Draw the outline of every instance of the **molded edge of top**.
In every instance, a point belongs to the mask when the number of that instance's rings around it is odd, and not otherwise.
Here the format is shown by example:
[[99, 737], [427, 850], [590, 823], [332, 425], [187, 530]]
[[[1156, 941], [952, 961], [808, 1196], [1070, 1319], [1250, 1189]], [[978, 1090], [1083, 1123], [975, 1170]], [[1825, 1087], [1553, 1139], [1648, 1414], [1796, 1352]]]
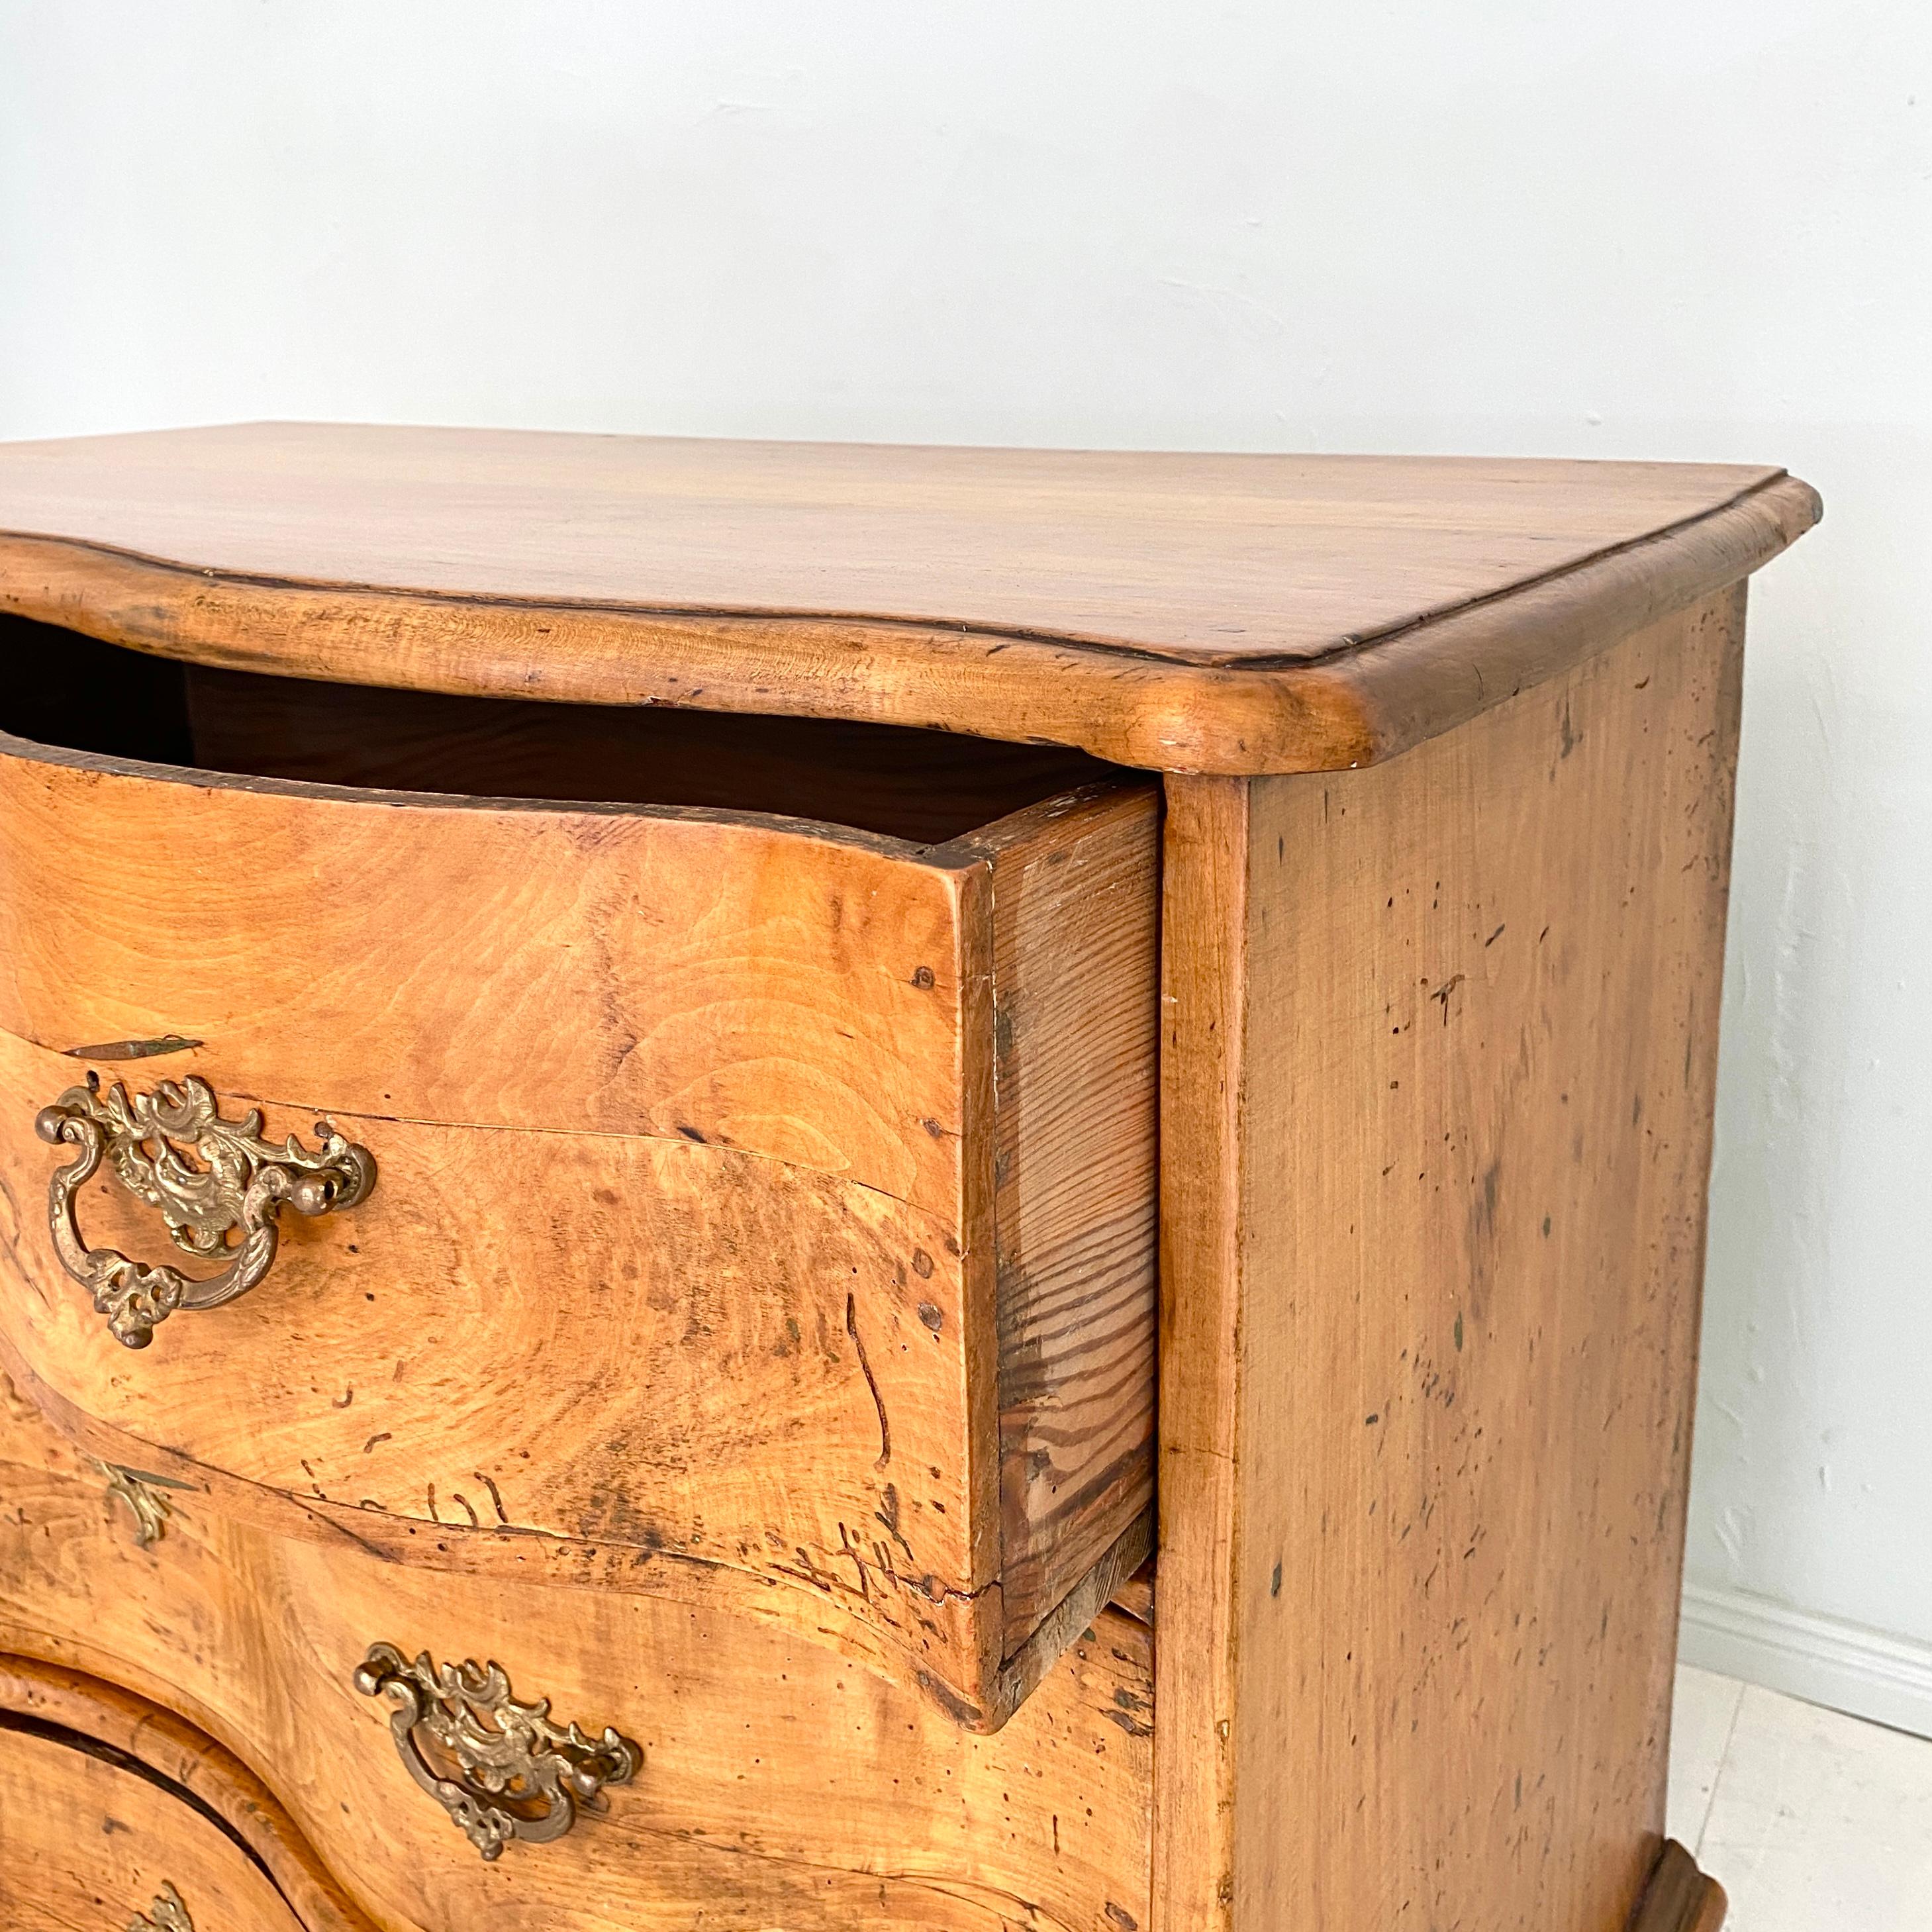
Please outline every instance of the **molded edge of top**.
[[692, 610], [339, 584], [228, 573], [70, 537], [0, 532], [0, 608], [151, 653], [223, 668], [324, 680], [564, 702], [671, 706], [885, 722], [1026, 742], [1071, 745], [1125, 766], [1232, 776], [1340, 770], [1382, 761], [1538, 683], [1646, 625], [1749, 575], [1816, 523], [1823, 512], [1816, 491], [1780, 470], [1712, 509], [1541, 576], [1293, 662], [1204, 665], [1066, 638], [871, 617]]

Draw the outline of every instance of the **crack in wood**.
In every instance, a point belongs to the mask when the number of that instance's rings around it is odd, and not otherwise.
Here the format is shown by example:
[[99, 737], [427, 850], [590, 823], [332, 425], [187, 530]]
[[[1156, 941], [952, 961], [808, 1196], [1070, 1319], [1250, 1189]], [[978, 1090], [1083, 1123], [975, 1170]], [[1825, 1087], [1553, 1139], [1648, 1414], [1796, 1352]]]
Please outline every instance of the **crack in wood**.
[[890, 1466], [892, 1453], [889, 1418], [880, 1390], [856, 1324], [855, 1294], [848, 1292], [845, 1325], [854, 1345], [860, 1369], [870, 1390], [878, 1412], [882, 1447], [874, 1466], [880, 1472]]

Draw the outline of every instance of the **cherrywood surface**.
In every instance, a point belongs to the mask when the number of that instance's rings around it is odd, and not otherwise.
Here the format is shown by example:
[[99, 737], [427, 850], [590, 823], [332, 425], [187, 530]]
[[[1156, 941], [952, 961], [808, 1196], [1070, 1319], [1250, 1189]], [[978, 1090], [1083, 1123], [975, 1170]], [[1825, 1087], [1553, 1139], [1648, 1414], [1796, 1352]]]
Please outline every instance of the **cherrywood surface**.
[[[838, 1640], [928, 1684], [965, 1723], [995, 1726], [1145, 1548], [1152, 1479], [1157, 796], [1145, 784], [1084, 788], [938, 847], [740, 813], [526, 808], [170, 770], [14, 742], [0, 763], [0, 1023], [1, 1156], [14, 1291], [0, 1299], [0, 1330], [22, 1372], [124, 1440], [103, 1452], [200, 1482], [214, 1472], [366, 1519], [358, 1531], [418, 1562], [488, 1569], [567, 1568], [601, 1586], [750, 1599], [801, 1628], [858, 1619], [874, 1637]], [[378, 1187], [354, 1213], [290, 1225], [271, 1282], [214, 1317], [176, 1318], [134, 1365], [57, 1266], [39, 1203], [55, 1157], [32, 1136], [33, 1114], [89, 1069], [138, 1086], [198, 1072], [230, 1103], [266, 1102], [277, 1138], [325, 1114], [376, 1156]], [[152, 1260], [166, 1246], [157, 1219], [104, 1178], [82, 1203], [88, 1241]], [[179, 890], [184, 850], [223, 881], [208, 917]], [[160, 1038], [184, 1043], [160, 1057], [118, 1063], [117, 1048]]]
[[[0, 1404], [0, 1641], [12, 1651], [122, 1682], [199, 1725], [263, 1778], [338, 1879], [383, 1932], [687, 1932], [694, 1924], [862, 1932], [1130, 1932], [1147, 1925], [1152, 1713], [1151, 1633], [1112, 1610], [1082, 1630], [1012, 1721], [994, 1737], [970, 1736], [925, 1700], [771, 1626], [639, 1598], [459, 1579], [386, 1563], [343, 1540], [332, 1549], [264, 1534], [192, 1497], [180, 1502], [161, 1541], [143, 1550], [95, 1474], [20, 1403]], [[356, 1694], [350, 1679], [368, 1644], [380, 1640], [446, 1660], [499, 1660], [519, 1697], [550, 1696], [558, 1718], [616, 1727], [643, 1748], [640, 1773], [563, 1839], [484, 1863], [400, 1765], [382, 1704]]]
[[10, 1727], [0, 1714], [0, 1908], [8, 1932], [113, 1932], [154, 1922], [142, 1918], [170, 1885], [190, 1914], [195, 1932], [307, 1932], [274, 1886], [244, 1850], [174, 1790], [73, 1741]]
[[[127, 1760], [123, 1774], [163, 1781], [179, 1790], [182, 1807], [208, 1814], [261, 1870], [304, 1932], [374, 1932], [370, 1922], [341, 1889], [267, 1786], [230, 1753], [170, 1712], [99, 1678], [20, 1657], [0, 1655], [0, 1725], [53, 1726]], [[0, 1843], [8, 1836], [3, 1815], [0, 1816]], [[243, 1922], [243, 1932], [254, 1932], [254, 1922]], [[272, 1910], [265, 1924], [279, 1923]], [[160, 1814], [172, 1827], [173, 1814]]]
[[1156, 1912], [1161, 1932], [1466, 1924], [1492, 1932], [1622, 1932], [1660, 1845], [1702, 1261], [1743, 616], [1742, 588], [1640, 634], [1553, 683], [1376, 772], [1172, 785], [1166, 865], [1160, 1630], [1187, 1636], [1160, 1646]]
[[881, 448], [274, 424], [0, 446], [0, 609], [218, 667], [459, 692], [847, 717], [1071, 744], [1126, 764], [1228, 773], [1340, 767], [1388, 756], [1756, 567], [1816, 520], [1816, 495], [1774, 469], [1733, 466]]

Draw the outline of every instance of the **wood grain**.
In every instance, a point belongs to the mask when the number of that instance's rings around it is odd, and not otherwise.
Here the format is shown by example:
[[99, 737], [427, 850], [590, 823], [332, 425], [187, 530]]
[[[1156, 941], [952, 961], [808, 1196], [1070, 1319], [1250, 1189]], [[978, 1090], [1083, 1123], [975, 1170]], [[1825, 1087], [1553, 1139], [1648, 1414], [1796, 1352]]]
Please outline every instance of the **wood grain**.
[[1743, 613], [1742, 589], [1636, 635], [1553, 684], [1378, 772], [1172, 788], [1167, 856], [1160, 1606], [1162, 1628], [1190, 1634], [1160, 1651], [1156, 1918], [1163, 1930], [1408, 1923], [1616, 1932], [1637, 1903], [1659, 1844], [1696, 1345]]
[[[1163, 1720], [1157, 1741], [1154, 1884], [1160, 1932], [1249, 1932], [1261, 1916], [1238, 1922], [1234, 1906], [1236, 1668], [1249, 1583], [1232, 1541], [1241, 1492], [1235, 1419], [1242, 1389], [1246, 1294], [1241, 1244], [1250, 1127], [1246, 1119], [1251, 785], [1242, 780], [1211, 779], [1168, 784], [1163, 863], [1161, 1215], [1156, 1609], [1162, 1623], [1187, 1630], [1186, 1645], [1162, 1644], [1156, 1652]], [[1278, 1133], [1286, 1097], [1262, 1094]]]
[[[968, 1932], [1373, 1932], [1407, 1925], [1532, 1932], [1713, 1932], [1723, 1895], [1660, 1839], [1746, 575], [1816, 520], [1816, 495], [1779, 471], [1689, 466], [848, 449], [275, 426], [0, 448], [0, 724], [58, 712], [110, 640], [139, 652], [65, 754], [0, 743], [1, 1232], [0, 1646], [116, 1679], [180, 1712], [272, 1784], [316, 1854], [383, 1932], [683, 1932], [693, 1924]], [[302, 1226], [264, 1288], [123, 1356], [34, 1246], [48, 1155], [25, 1131], [87, 1046], [110, 1078], [202, 1072], [287, 1130], [327, 1112], [377, 1149], [382, 1180], [356, 1216]], [[644, 1744], [644, 1775], [568, 1840], [484, 1867], [412, 1784], [349, 1672], [372, 1640], [504, 1662], [519, 1690]], [[151, 1550], [77, 1450], [181, 1486]], [[1159, 1143], [1159, 1576], [1146, 1554], [1156, 1143]], [[1174, 774], [1160, 802], [1063, 748]], [[145, 1253], [152, 1238], [90, 1195], [88, 1228]]]
[[[1041, 1633], [1082, 1624], [1144, 1552], [1151, 1497], [1156, 795], [1148, 785], [1087, 787], [935, 848], [742, 814], [574, 812], [241, 782], [22, 746], [0, 762], [0, 1012], [44, 1043], [91, 1048], [106, 1079], [202, 1075], [239, 1110], [266, 1100], [278, 1137], [323, 1113], [376, 1154], [380, 1186], [354, 1214], [290, 1226], [273, 1282], [207, 1324], [178, 1320], [136, 1372], [57, 1267], [38, 1203], [52, 1161], [29, 1124], [87, 1064], [0, 1031], [0, 1164], [18, 1292], [0, 1306], [11, 1358], [33, 1382], [128, 1441], [102, 1452], [203, 1481], [210, 1473], [388, 1522], [358, 1533], [478, 1569], [566, 1567], [607, 1587], [689, 1592], [693, 1568], [735, 1569], [795, 1624], [856, 1618], [884, 1641], [856, 1647], [929, 1684], [967, 1723], [999, 1724], [1052, 1657]], [[159, 1228], [110, 1180], [84, 1202], [90, 1242], [154, 1258]], [[177, 884], [184, 848], [220, 872], [220, 904], [206, 920], [184, 910]], [[184, 1042], [148, 1066], [110, 1058], [158, 1035]]]
[[[290, 1215], [277, 1264], [262, 1286], [223, 1310], [173, 1318], [138, 1359], [118, 1343], [54, 1256], [41, 1202], [56, 1156], [20, 1129], [77, 1072], [74, 1064], [1, 1035], [0, 1249], [8, 1266], [0, 1324], [16, 1365], [124, 1438], [104, 1453], [141, 1467], [170, 1449], [194, 1467], [403, 1525], [416, 1562], [468, 1529], [512, 1531], [506, 1564], [533, 1535], [614, 1547], [622, 1558], [604, 1571], [621, 1587], [678, 1592], [689, 1569], [728, 1566], [787, 1586], [776, 1603], [814, 1624], [835, 1609], [874, 1625], [966, 1700], [982, 1698], [976, 1598], [991, 1586], [997, 1639], [998, 1522], [976, 1496], [963, 1269], [947, 1226], [873, 1191], [729, 1150], [635, 1136], [513, 1132], [335, 1116], [338, 1129], [377, 1150], [379, 1185], [357, 1210], [310, 1221]], [[80, 1203], [85, 1238], [151, 1261], [172, 1253], [158, 1217], [114, 1180], [98, 1179]]]
[[[1149, 1546], [1151, 1468], [1118, 1448], [1151, 1431], [1151, 1385], [1118, 1394], [1119, 1362], [1151, 1348], [1116, 1310], [1063, 1320], [1048, 1348], [1066, 1366], [1039, 1406], [1067, 1469], [1128, 1465], [1042, 1522], [1003, 1521], [996, 1486], [998, 1367], [962, 1339], [989, 1321], [946, 1227], [872, 1191], [725, 1150], [637, 1138], [455, 1128], [340, 1115], [338, 1129], [380, 1148], [380, 1185], [355, 1213], [290, 1224], [269, 1280], [226, 1309], [173, 1318], [137, 1360], [116, 1342], [53, 1255], [40, 1198], [55, 1156], [20, 1132], [0, 1137], [0, 1361], [92, 1454], [196, 1489], [249, 1521], [424, 1567], [662, 1596], [775, 1618], [928, 1690], [959, 1723], [996, 1728]], [[115, 1181], [97, 1181], [80, 1204], [86, 1239], [152, 1260], [167, 1250], [158, 1220]], [[71, 1064], [0, 1033], [0, 1118], [23, 1122], [74, 1073]], [[1007, 1564], [1028, 1580], [1028, 1615], [1016, 1619], [1004, 1603]], [[506, 1175], [534, 1211], [501, 1212]]]
[[[0, 1725], [53, 1726], [131, 1760], [128, 1774], [164, 1781], [180, 1791], [183, 1805], [208, 1812], [263, 1872], [305, 1932], [375, 1932], [370, 1922], [342, 1891], [269, 1790], [233, 1755], [169, 1711], [105, 1682], [64, 1668], [0, 1654]], [[254, 1922], [247, 1922], [243, 1932], [257, 1932]]]
[[1757, 567], [1817, 520], [1816, 494], [1773, 469], [1714, 466], [870, 448], [278, 424], [0, 447], [0, 609], [215, 667], [454, 692], [838, 717], [1074, 745], [1117, 762], [1160, 769], [1234, 773], [1338, 768], [1387, 758]]
[[1155, 1622], [1154, 1597], [1155, 1564], [1150, 1561], [1123, 1582], [1116, 1590], [1112, 1600], [1112, 1604], [1136, 1620], [1151, 1627]]
[[10, 1727], [0, 1714], [0, 1892], [9, 1932], [76, 1932], [78, 1928], [122, 1928], [150, 1910], [164, 1886], [171, 1885], [192, 1916], [195, 1932], [308, 1932], [270, 1880], [244, 1850], [174, 1790], [67, 1738]]
[[1630, 1927], [1630, 1932], [1718, 1932], [1727, 1915], [1727, 1900], [1722, 1887], [1699, 1870], [1691, 1854], [1673, 1840], [1666, 1843]]
[[1153, 1503], [1157, 1268], [1158, 925], [1159, 815], [1146, 794], [1125, 794], [1104, 814], [1083, 814], [1026, 839], [991, 842], [995, 1106], [994, 1208], [998, 1284], [1003, 1591], [1009, 1643], [1018, 1642], [1092, 1565], [1119, 1529]]
[[[140, 1550], [95, 1481], [40, 1423], [0, 1419], [0, 1641], [14, 1651], [124, 1682], [192, 1720], [263, 1776], [340, 1882], [385, 1931], [682, 1932], [697, 1922], [805, 1931], [1128, 1932], [1147, 1925], [1152, 1713], [1150, 1634], [1117, 1612], [1096, 1617], [997, 1737], [970, 1737], [922, 1700], [770, 1627], [641, 1599], [464, 1580], [262, 1534], [188, 1500], [152, 1550]], [[488, 1866], [402, 1772], [382, 1708], [352, 1690], [350, 1678], [369, 1642], [502, 1661], [518, 1695], [551, 1696], [559, 1715], [616, 1726], [644, 1747], [644, 1769], [602, 1814], [548, 1846], [518, 1846]]]
[[0, 740], [0, 1027], [56, 1050], [172, 1034], [203, 1042], [223, 1089], [299, 1110], [698, 1139], [836, 1174], [940, 1213], [957, 1212], [962, 1133], [959, 866], [904, 842], [757, 816], [673, 809], [572, 809], [219, 778]]

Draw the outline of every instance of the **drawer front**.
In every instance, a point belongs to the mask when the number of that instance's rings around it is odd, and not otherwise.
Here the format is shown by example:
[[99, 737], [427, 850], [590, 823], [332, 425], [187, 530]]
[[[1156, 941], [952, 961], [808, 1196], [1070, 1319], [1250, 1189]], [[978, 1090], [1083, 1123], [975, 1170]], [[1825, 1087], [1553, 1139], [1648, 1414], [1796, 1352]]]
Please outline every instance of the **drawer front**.
[[834, 1173], [941, 1212], [956, 1208], [962, 1164], [962, 899], [976, 871], [886, 838], [714, 812], [547, 807], [229, 778], [40, 748], [0, 740], [0, 1027], [61, 1052], [99, 1043], [182, 1036], [206, 1042], [226, 1090], [302, 1108], [480, 1125], [652, 1135], [744, 1149]]
[[[376, 1932], [265, 1784], [232, 1754], [172, 1712], [114, 1684], [68, 1667], [0, 1650], [0, 1746], [8, 1750], [0, 1773], [0, 1845], [36, 1846], [48, 1816], [60, 1822], [68, 1864], [50, 1874], [58, 1881], [78, 1879], [92, 1904], [111, 1904], [105, 1874], [89, 1876], [86, 1826], [75, 1844], [74, 1818], [100, 1816], [102, 1835], [112, 1839], [134, 1832], [133, 1814], [160, 1822], [165, 1876], [132, 1881], [132, 1895], [170, 1900], [164, 1888], [173, 1884], [182, 1901], [178, 1915], [197, 1925], [231, 1922], [217, 1911], [224, 1895], [238, 1895], [258, 1918], [238, 1913], [232, 1922], [263, 1930], [292, 1922], [307, 1932]], [[92, 1760], [92, 1767], [41, 1756], [45, 1778], [28, 1776], [11, 1745], [27, 1738]], [[56, 1922], [122, 1932], [133, 1907], [105, 1919], [90, 1910]], [[63, 1808], [56, 1788], [80, 1784], [94, 1793]], [[160, 1924], [169, 1916], [148, 1904], [142, 1915]], [[0, 1853], [0, 1871], [19, 1867], [22, 1860]], [[128, 1895], [125, 1879], [113, 1889]], [[0, 1886], [0, 1900], [15, 1894]]]
[[[11, 744], [0, 770], [0, 1348], [25, 1386], [104, 1456], [194, 1485], [242, 1485], [244, 1513], [283, 1498], [296, 1526], [434, 1567], [554, 1577], [755, 1610], [920, 1683], [969, 1726], [998, 1725], [1148, 1544], [1153, 1403], [1157, 800], [1144, 787], [1073, 794], [940, 847], [715, 812], [542, 808], [178, 773]], [[338, 1212], [280, 1212], [268, 1274], [225, 1306], [173, 1312], [137, 1354], [122, 1347], [62, 1262], [44, 1199], [63, 1160], [32, 1134], [35, 1116], [85, 1076], [136, 1096], [196, 1077], [228, 1122], [260, 1108], [269, 1143], [326, 1126], [374, 1157], [374, 1187]], [[161, 1220], [108, 1160], [74, 1198], [74, 1244], [208, 1275], [170, 1248]]]
[[[478, 1925], [556, 1932], [682, 1932], [696, 1922], [815, 1932], [999, 1932], [1021, 1921], [1057, 1932], [1131, 1932], [1148, 1924], [1152, 1742], [1151, 1632], [1115, 1610], [1100, 1613], [996, 1736], [965, 1733], [929, 1702], [775, 1625], [641, 1598], [493, 1583], [389, 1564], [341, 1540], [332, 1546], [268, 1535], [179, 1498], [158, 1540], [142, 1548], [130, 1510], [37, 1418], [0, 1422], [0, 1644], [124, 1682], [191, 1718], [260, 1772], [333, 1872], [375, 1922], [401, 1932], [463, 1932]], [[388, 1643], [409, 1663], [500, 1664], [508, 1693], [599, 1744], [608, 1726], [635, 1758], [553, 1836], [512, 1837], [488, 1860], [405, 1762], [390, 1696], [357, 1689], [356, 1674], [373, 1645]], [[432, 1736], [405, 1728], [427, 1761], [438, 1749]]]
[[[404, 1561], [540, 1564], [532, 1541], [572, 1546], [585, 1580], [606, 1588], [674, 1590], [727, 1569], [744, 1574], [747, 1594], [822, 1622], [826, 1600], [844, 1603], [941, 1670], [971, 1642], [970, 1596], [944, 1586], [971, 1576], [974, 1504], [961, 1274], [940, 1222], [872, 1190], [754, 1156], [646, 1137], [521, 1132], [332, 1116], [339, 1130], [377, 1150], [378, 1184], [356, 1210], [286, 1222], [274, 1265], [261, 1286], [218, 1310], [172, 1315], [138, 1353], [120, 1345], [55, 1255], [41, 1198], [58, 1157], [17, 1129], [73, 1077], [73, 1063], [0, 1034], [0, 1118], [12, 1124], [1, 1159], [0, 1236], [30, 1288], [8, 1298], [4, 1331], [18, 1378], [100, 1426], [91, 1444], [104, 1458], [200, 1486], [215, 1472], [274, 1492]], [[88, 1244], [157, 1259], [168, 1250], [158, 1215], [104, 1175], [75, 1204]], [[841, 1554], [862, 1524], [866, 1570]], [[272, 1133], [302, 1120], [275, 1111]]]
[[0, 1714], [0, 1888], [8, 1932], [69, 1932], [82, 1926], [118, 1932], [306, 1932], [269, 1878], [242, 1847], [176, 1788], [149, 1778], [91, 1739], [10, 1726]]

